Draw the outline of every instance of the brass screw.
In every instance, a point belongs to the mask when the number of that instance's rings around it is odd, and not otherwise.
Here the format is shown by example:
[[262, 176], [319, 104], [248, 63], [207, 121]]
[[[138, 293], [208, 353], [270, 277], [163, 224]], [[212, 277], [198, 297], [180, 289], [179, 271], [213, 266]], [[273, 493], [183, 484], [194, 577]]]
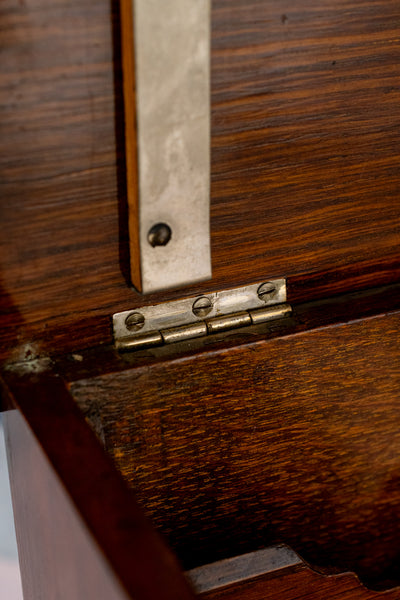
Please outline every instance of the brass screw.
[[196, 300], [193, 304], [192, 309], [193, 314], [198, 317], [204, 317], [208, 315], [212, 311], [213, 305], [211, 299], [205, 296], [202, 296]]
[[276, 290], [275, 284], [274, 284], [270, 282], [266, 282], [262, 284], [258, 288], [257, 292], [259, 299], [265, 302], [267, 302]]
[[133, 312], [126, 317], [125, 324], [127, 329], [132, 332], [138, 331], [143, 328], [143, 327], [145, 323], [145, 318], [142, 313], [137, 312]]

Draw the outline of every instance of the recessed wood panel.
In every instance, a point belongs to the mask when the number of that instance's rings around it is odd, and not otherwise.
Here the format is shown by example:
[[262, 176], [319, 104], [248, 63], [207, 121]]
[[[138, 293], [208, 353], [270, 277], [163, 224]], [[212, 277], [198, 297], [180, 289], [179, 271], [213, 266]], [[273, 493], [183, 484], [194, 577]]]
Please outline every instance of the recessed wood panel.
[[123, 372], [106, 374], [72, 383], [73, 395], [98, 433], [122, 473], [134, 489], [141, 504], [167, 538], [187, 568], [280, 542], [289, 544], [314, 566], [355, 570], [371, 586], [400, 580], [397, 561], [399, 550], [400, 470], [399, 395], [400, 384], [399, 353], [399, 312], [362, 321], [254, 342], [232, 349], [204, 352], [190, 357], [156, 363], [152, 367], [136, 365]]
[[[399, 235], [400, 47], [400, 7], [397, 0], [279, 2], [275, 0], [215, 0], [212, 13], [212, 183], [211, 212], [213, 281], [185, 291], [192, 294], [282, 276], [306, 280], [311, 274], [329, 296], [323, 273], [344, 274], [337, 278], [335, 292], [399, 279]], [[13, 358], [48, 350], [59, 351], [110, 341], [110, 314], [133, 306], [181, 296], [181, 291], [140, 298], [129, 286], [121, 72], [118, 3], [37, 0], [34, 4], [3, 1], [0, 8], [2, 31], [0, 54], [1, 186], [1, 326], [2, 356], [9, 355], [14, 347], [23, 348]]]

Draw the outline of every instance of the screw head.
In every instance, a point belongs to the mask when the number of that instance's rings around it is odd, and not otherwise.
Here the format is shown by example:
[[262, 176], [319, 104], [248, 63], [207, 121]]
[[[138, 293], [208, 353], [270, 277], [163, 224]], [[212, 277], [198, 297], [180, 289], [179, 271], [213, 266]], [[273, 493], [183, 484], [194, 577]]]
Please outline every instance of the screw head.
[[200, 317], [204, 317], [208, 315], [212, 311], [213, 307], [212, 301], [209, 297], [203, 296], [195, 300], [192, 307], [192, 311], [195, 316]]
[[129, 314], [125, 320], [125, 324], [127, 329], [132, 332], [138, 331], [143, 328], [143, 327], [145, 323], [145, 319], [144, 315], [138, 312], [134, 312], [130, 314]]
[[172, 235], [172, 230], [167, 224], [163, 223], [158, 223], [153, 225], [149, 231], [147, 238], [149, 243], [152, 247], [161, 246], [166, 246], [170, 240]]
[[262, 301], [267, 302], [271, 297], [276, 290], [275, 284], [274, 284], [270, 282], [266, 282], [262, 284], [258, 288], [257, 292], [258, 296]]

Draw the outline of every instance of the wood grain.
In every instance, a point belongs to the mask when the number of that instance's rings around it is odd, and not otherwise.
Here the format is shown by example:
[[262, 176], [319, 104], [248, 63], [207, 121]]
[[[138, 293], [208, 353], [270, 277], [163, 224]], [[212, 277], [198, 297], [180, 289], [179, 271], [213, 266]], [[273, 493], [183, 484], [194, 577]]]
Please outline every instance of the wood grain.
[[250, 341], [235, 348], [205, 350], [185, 357], [154, 361], [151, 367], [134, 359], [129, 369], [71, 383], [72, 393], [149, 515], [188, 568], [276, 543], [287, 543], [314, 566], [354, 570], [369, 586], [390, 585], [400, 581], [398, 568], [400, 488], [398, 484], [400, 442], [398, 408], [400, 378], [398, 337], [400, 312], [357, 321], [268, 339]]
[[282, 546], [272, 546], [260, 551], [205, 565], [187, 573], [199, 597], [205, 600], [223, 599], [230, 600], [254, 600], [277, 599], [294, 600], [305, 599], [318, 600], [339, 598], [364, 600], [395, 599], [399, 597], [399, 588], [384, 592], [374, 592], [365, 588], [353, 574], [345, 573], [330, 575], [318, 573], [310, 569], [290, 548]]
[[[88, 517], [87, 511], [92, 497], [100, 511], [105, 511], [110, 519], [102, 521], [102, 545], [106, 542], [108, 529], [116, 537], [110, 546], [110, 538], [102, 549], [107, 557], [119, 546], [120, 558], [114, 566], [118, 575], [126, 579], [125, 567], [129, 562], [130, 582], [135, 581], [133, 598], [169, 598], [190, 597], [187, 593], [180, 595], [181, 590], [170, 582], [174, 569], [169, 559], [168, 564], [169, 581], [154, 592], [153, 582], [162, 579], [159, 568], [147, 574], [143, 566], [143, 547], [138, 542], [138, 527], [133, 534], [130, 526], [138, 519], [133, 505], [128, 510], [132, 514], [127, 518], [127, 509], [121, 506], [121, 490], [116, 476], [103, 459], [99, 460], [90, 432], [82, 428], [74, 408], [68, 416], [63, 414], [63, 427], [68, 435], [70, 427], [74, 423], [74, 439], [63, 440], [63, 435], [57, 424], [61, 409], [52, 403], [50, 413], [44, 411], [43, 396], [56, 393], [64, 406], [66, 398], [60, 380], [20, 372], [17, 380], [8, 373], [4, 376], [39, 438], [41, 445], [28, 425], [22, 413], [14, 409], [6, 413], [7, 436], [20, 556], [25, 597], [33, 600], [54, 593], [60, 598], [76, 599], [87, 598], [112, 598], [116, 600], [128, 597], [90, 536], [82, 520], [82, 514]], [[213, 590], [200, 593], [198, 598], [217, 599], [221, 598], [255, 600], [266, 598], [283, 598], [287, 600], [331, 598], [335, 597], [368, 600], [398, 598], [398, 590], [377, 594], [365, 589], [351, 573], [332, 576], [318, 574], [310, 570], [303, 562], [292, 568], [271, 568], [268, 573], [252, 578], [248, 577], [239, 582], [225, 586], [216, 585]], [[80, 461], [81, 467], [71, 470], [75, 446], [82, 452], [82, 443], [85, 448], [85, 461]], [[140, 549], [142, 566], [137, 569], [138, 557], [126, 545], [126, 532]], [[85, 482], [77, 497], [76, 492], [80, 476], [86, 469]], [[98, 518], [92, 504], [92, 514], [87, 521], [90, 529]], [[95, 486], [99, 496], [94, 496], [93, 488], [101, 462], [102, 476]], [[69, 491], [78, 505], [74, 505], [61, 483], [69, 481]], [[157, 544], [153, 544], [152, 562], [159, 560]], [[60, 436], [60, 442], [67, 442], [68, 446], [53, 443], [55, 436]], [[113, 496], [111, 513], [106, 496]], [[143, 579], [146, 583], [141, 590], [137, 580]], [[25, 389], [27, 378], [30, 382], [28, 397]], [[92, 491], [90, 495], [84, 492], [88, 485]], [[71, 487], [71, 475], [76, 479]], [[34, 417], [32, 411], [37, 413], [38, 407], [41, 411]], [[37, 415], [42, 425], [38, 428]], [[113, 518], [113, 513], [117, 514], [117, 522]], [[60, 462], [60, 448], [63, 455]]]
[[399, 589], [378, 593], [365, 589], [352, 574], [343, 574], [331, 576], [325, 576], [317, 574], [303, 565], [303, 566], [280, 570], [275, 573], [250, 580], [234, 585], [215, 590], [199, 595], [203, 600], [266, 600], [317, 600], [397, 600], [399, 596]]
[[[318, 295], [335, 293], [399, 280], [399, 218], [400, 54], [399, 31], [400, 6], [397, 0], [339, 0], [333, 4], [329, 0], [284, 2], [276, 0], [215, 0], [212, 13], [212, 226], [213, 282], [185, 290], [185, 294], [245, 284], [276, 276], [287, 276], [303, 300]], [[44, 352], [63, 352], [110, 342], [110, 315], [116, 311], [183, 295], [177, 291], [142, 298], [128, 286], [129, 271], [123, 125], [119, 8], [118, 1], [38, 0], [34, 3], [3, 0], [0, 7], [2, 34], [0, 46], [1, 198], [0, 268], [1, 278], [1, 357], [16, 360]]]
[[126, 200], [128, 205], [130, 266], [130, 271], [132, 283], [137, 290], [141, 290], [141, 264], [139, 259], [140, 255], [139, 226], [138, 217], [139, 213], [138, 168], [136, 139], [137, 135], [136, 106], [136, 91], [134, 49], [133, 26], [133, 5], [132, 0], [120, 0], [121, 51], [121, 61], [123, 77], [125, 151], [126, 187]]
[[7, 419], [13, 496], [16, 510], [18, 538], [24, 589], [27, 599], [54, 598], [77, 600], [108, 597], [113, 600], [134, 599], [192, 600], [193, 595], [173, 555], [139, 508], [132, 493], [114, 467], [83, 418], [61, 378], [52, 371], [48, 362], [34, 361], [2, 372], [1, 388], [3, 408], [14, 409]]

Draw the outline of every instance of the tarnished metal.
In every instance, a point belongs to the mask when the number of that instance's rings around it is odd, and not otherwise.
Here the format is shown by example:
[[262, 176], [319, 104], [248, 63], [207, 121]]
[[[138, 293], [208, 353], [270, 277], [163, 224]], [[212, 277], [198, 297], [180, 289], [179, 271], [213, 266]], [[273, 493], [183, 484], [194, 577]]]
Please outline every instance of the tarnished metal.
[[249, 314], [246, 310], [229, 315], [220, 317], [216, 317], [212, 319], [207, 319], [206, 321], [208, 333], [212, 334], [217, 332], [246, 326], [251, 325], [252, 322]]
[[194, 315], [198, 317], [203, 318], [208, 315], [212, 311], [213, 305], [212, 301], [209, 297], [203, 296], [195, 300], [193, 304], [192, 311]]
[[266, 282], [261, 285], [258, 289], [258, 295], [260, 299], [266, 302], [271, 296], [275, 291], [275, 284], [272, 282]]
[[281, 318], [291, 315], [292, 309], [290, 305], [285, 303], [278, 305], [249, 311], [249, 315], [251, 318], [252, 323], [254, 325]]
[[162, 345], [163, 343], [163, 339], [161, 334], [159, 331], [155, 331], [146, 334], [129, 337], [121, 338], [115, 340], [115, 346], [117, 350], [122, 351], [131, 351], [136, 350], [140, 348], [144, 348]]
[[227, 330], [266, 322], [288, 316], [291, 311], [290, 305], [286, 303], [286, 283], [283, 278], [268, 283], [268, 294], [259, 294], [260, 284], [256, 284], [212, 293], [196, 298], [189, 298], [153, 306], [144, 307], [115, 314], [113, 318], [115, 344], [117, 349], [126, 351], [144, 347], [156, 346], [204, 336]]
[[[154, 305], [141, 307], [114, 314], [113, 319], [114, 338], [119, 339], [133, 334], [126, 325], [126, 319], [133, 314], [141, 314], [144, 318], [144, 323], [139, 333], [140, 335], [152, 331], [166, 329], [198, 322], [206, 317], [208, 319], [241, 311], [261, 308], [286, 302], [286, 279], [273, 280], [275, 290], [266, 301], [258, 296], [259, 283], [232, 289], [215, 292], [200, 296]], [[193, 308], [201, 298], [207, 298], [212, 306], [211, 310], [206, 314], [195, 316]]]
[[143, 315], [139, 312], [133, 312], [126, 317], [125, 321], [125, 325], [128, 331], [133, 332], [139, 331], [143, 328], [145, 323], [145, 319]]
[[143, 293], [191, 284], [211, 277], [209, 213], [210, 163], [210, 0], [133, 0], [133, 18], [135, 54], [138, 173], [138, 189], [139, 193], [138, 212], [131, 221], [137, 224], [140, 256], [131, 259], [140, 261], [141, 282], [138, 286]]
[[200, 594], [229, 585], [268, 573], [297, 565], [304, 564], [299, 556], [289, 547], [282, 545], [278, 545], [269, 547], [249, 553], [222, 560], [195, 568], [185, 573], [192, 585], [196, 594]]
[[147, 239], [149, 243], [153, 248], [157, 246], [166, 246], [170, 240], [172, 235], [171, 228], [167, 224], [163, 223], [158, 223], [152, 227], [149, 231]]
[[164, 343], [168, 344], [204, 336], [207, 335], [207, 326], [205, 322], [193, 323], [195, 324], [186, 325], [169, 329], [165, 329], [161, 331], [161, 333]]
[[230, 558], [226, 558], [213, 563], [194, 568], [190, 571], [186, 571], [185, 575], [191, 583], [196, 594], [200, 594], [229, 585], [255, 577], [297, 565], [304, 564], [300, 557], [288, 546], [281, 545], [277, 546], [272, 546]]

